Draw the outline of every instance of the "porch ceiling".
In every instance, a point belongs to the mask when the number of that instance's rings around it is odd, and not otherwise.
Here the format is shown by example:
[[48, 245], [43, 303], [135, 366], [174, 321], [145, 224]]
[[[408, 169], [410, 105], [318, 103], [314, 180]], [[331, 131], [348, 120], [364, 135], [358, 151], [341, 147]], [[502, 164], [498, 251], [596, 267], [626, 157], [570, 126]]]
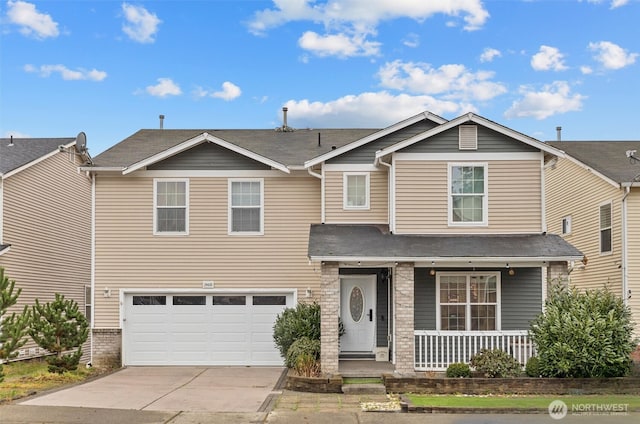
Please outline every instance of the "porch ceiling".
[[399, 235], [390, 233], [387, 226], [372, 225], [311, 224], [308, 251], [309, 259], [316, 261], [388, 261], [435, 262], [437, 266], [445, 263], [461, 265], [471, 263], [475, 265], [502, 262], [516, 263], [520, 266], [527, 263], [582, 260], [584, 256], [580, 251], [557, 235], [545, 234], [510, 235]]

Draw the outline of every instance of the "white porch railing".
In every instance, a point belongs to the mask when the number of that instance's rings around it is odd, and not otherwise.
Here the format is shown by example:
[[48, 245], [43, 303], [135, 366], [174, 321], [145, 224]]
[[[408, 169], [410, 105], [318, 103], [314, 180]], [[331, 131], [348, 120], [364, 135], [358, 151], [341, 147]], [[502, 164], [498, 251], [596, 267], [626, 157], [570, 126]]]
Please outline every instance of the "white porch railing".
[[500, 349], [509, 353], [524, 366], [529, 358], [535, 354], [535, 350], [526, 330], [500, 331], [428, 331], [420, 330], [415, 332], [415, 370], [445, 371], [451, 363], [461, 362], [469, 363], [471, 357], [483, 349]]

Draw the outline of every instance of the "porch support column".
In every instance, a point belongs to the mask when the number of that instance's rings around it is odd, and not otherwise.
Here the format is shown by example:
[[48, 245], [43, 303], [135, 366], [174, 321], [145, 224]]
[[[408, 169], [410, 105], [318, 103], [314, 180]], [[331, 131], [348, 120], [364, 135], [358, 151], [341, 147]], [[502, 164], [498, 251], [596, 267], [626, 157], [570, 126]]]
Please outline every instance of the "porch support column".
[[339, 314], [340, 292], [339, 265], [335, 262], [321, 264], [321, 284], [320, 297], [321, 319], [321, 373], [330, 375], [339, 373]]
[[563, 283], [564, 285], [568, 284], [569, 275], [568, 270], [568, 266], [567, 262], [550, 262], [547, 268], [547, 284]]
[[414, 321], [414, 263], [399, 263], [395, 269], [394, 295], [395, 317], [395, 372], [402, 375], [411, 375], [415, 373], [415, 367], [414, 358], [415, 354]]

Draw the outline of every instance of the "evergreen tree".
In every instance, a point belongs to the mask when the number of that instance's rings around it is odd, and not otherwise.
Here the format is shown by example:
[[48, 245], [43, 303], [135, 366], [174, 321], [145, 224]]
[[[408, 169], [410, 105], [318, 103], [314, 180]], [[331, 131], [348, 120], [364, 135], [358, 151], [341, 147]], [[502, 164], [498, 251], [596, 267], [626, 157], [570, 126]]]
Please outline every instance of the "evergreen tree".
[[[54, 301], [41, 305], [37, 298], [32, 309], [32, 322], [29, 334], [37, 344], [55, 355], [47, 357], [49, 372], [61, 373], [77, 369], [82, 353], [82, 344], [88, 339], [88, 322], [75, 301], [65, 299], [63, 295], [56, 293]], [[68, 352], [76, 348], [75, 352]]]
[[0, 267], [0, 383], [4, 378], [2, 363], [17, 356], [17, 350], [27, 342], [26, 338], [29, 321], [29, 312], [26, 306], [21, 314], [12, 313], [11, 315], [7, 315], [7, 310], [17, 303], [18, 298], [21, 292], [21, 288], [15, 289], [15, 281], [11, 280], [5, 276], [4, 268]]

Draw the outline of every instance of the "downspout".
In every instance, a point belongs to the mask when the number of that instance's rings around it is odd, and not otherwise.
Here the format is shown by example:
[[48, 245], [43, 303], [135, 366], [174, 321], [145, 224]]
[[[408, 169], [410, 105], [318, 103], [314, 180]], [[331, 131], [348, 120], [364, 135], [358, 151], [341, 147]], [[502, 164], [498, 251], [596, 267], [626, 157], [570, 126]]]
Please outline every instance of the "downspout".
[[388, 210], [389, 226], [391, 233], [395, 232], [395, 211], [394, 207], [395, 191], [394, 182], [395, 178], [392, 178], [393, 171], [392, 164], [384, 162], [381, 158], [376, 158], [376, 165], [381, 164], [389, 169], [388, 177]]
[[94, 342], [95, 314], [96, 307], [95, 303], [96, 299], [95, 290], [95, 216], [95, 202], [96, 182], [97, 174], [91, 174], [91, 247], [90, 251], [91, 261], [90, 273], [91, 285], [91, 324], [90, 329], [91, 333], [90, 344], [90, 363], [93, 364]]
[[324, 172], [324, 167], [322, 167], [322, 170], [323, 174], [319, 174], [313, 171], [311, 167], [310, 166], [307, 170], [309, 174], [310, 175], [317, 178], [321, 180], [321, 222], [324, 223], [325, 221], [325, 188], [324, 183], [325, 185], [325, 180], [323, 176]]
[[622, 296], [624, 304], [628, 306], [628, 301], [629, 295], [627, 270], [628, 252], [627, 219], [628, 221], [627, 212], [627, 198], [630, 193], [630, 186], [625, 186], [625, 193], [622, 198], [622, 256], [621, 260], [622, 262], [621, 266], [622, 270]]

